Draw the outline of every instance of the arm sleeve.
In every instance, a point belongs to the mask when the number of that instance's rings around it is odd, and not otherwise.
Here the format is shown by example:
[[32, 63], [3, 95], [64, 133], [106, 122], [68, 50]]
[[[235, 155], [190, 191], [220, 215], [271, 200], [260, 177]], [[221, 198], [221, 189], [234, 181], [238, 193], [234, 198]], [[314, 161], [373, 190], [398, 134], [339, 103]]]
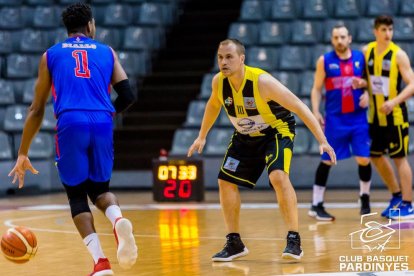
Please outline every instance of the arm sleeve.
[[120, 113], [128, 109], [136, 100], [129, 83], [129, 79], [125, 79], [113, 85], [114, 89], [118, 95], [118, 96], [115, 101], [114, 105], [116, 112], [116, 113]]

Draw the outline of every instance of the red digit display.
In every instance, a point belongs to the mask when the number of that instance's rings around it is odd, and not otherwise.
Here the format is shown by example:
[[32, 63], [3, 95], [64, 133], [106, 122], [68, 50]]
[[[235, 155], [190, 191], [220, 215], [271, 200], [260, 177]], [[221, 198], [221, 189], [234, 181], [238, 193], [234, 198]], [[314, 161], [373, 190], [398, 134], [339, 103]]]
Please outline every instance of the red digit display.
[[178, 183], [174, 180], [170, 179], [166, 181], [166, 184], [164, 190], [164, 196], [167, 198], [174, 198], [175, 196], [175, 192], [177, 184]]
[[179, 190], [178, 194], [180, 198], [189, 198], [191, 196], [192, 190], [192, 186], [191, 181], [187, 180], [182, 180], [184, 181], [180, 181]]

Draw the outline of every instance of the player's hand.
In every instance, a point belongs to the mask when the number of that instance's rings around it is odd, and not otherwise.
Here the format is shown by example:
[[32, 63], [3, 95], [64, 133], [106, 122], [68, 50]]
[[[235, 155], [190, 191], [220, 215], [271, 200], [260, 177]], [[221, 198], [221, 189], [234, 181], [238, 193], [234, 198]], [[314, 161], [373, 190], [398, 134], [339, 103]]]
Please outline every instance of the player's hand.
[[394, 101], [393, 100], [389, 100], [385, 102], [384, 102], [382, 106], [380, 108], [380, 112], [385, 113], [387, 115], [391, 113], [392, 112], [395, 105]]
[[359, 101], [359, 106], [362, 108], [364, 108], [368, 107], [369, 103], [369, 96], [367, 91], [366, 91], [360, 96]]
[[196, 151], [200, 154], [201, 154], [205, 145], [206, 141], [205, 137], [204, 139], [198, 137], [193, 143], [190, 147], [187, 154], [187, 157], [191, 157], [194, 151]]
[[336, 159], [336, 155], [334, 149], [330, 146], [328, 142], [322, 142], [319, 147], [321, 156], [325, 151], [328, 155], [329, 155], [332, 163], [336, 165], [337, 161]]
[[367, 86], [367, 84], [366, 80], [358, 77], [353, 77], [352, 80], [352, 88], [355, 89], [363, 88]]
[[23, 187], [24, 185], [24, 179], [26, 171], [27, 170], [28, 170], [34, 174], [38, 174], [39, 173], [32, 165], [29, 159], [26, 155], [19, 155], [15, 165], [8, 175], [9, 177], [13, 176], [12, 184], [13, 183], [14, 184], [18, 180], [19, 185], [19, 189]]
[[324, 118], [320, 112], [315, 112], [313, 113], [315, 117], [321, 126], [323, 127], [325, 124]]

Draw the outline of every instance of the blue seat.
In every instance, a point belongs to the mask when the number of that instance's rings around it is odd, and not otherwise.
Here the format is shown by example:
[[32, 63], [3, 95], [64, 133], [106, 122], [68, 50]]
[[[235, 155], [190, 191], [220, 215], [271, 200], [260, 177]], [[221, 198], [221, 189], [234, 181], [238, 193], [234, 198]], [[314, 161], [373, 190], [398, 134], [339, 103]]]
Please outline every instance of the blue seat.
[[270, 71], [276, 69], [278, 63], [278, 59], [277, 52], [275, 48], [267, 47], [252, 47], [247, 50], [246, 57], [247, 61], [246, 63], [250, 66], [254, 67], [258, 67], [264, 70]]
[[225, 110], [223, 109], [222, 109], [217, 120], [217, 124], [218, 126], [227, 127], [233, 127], [233, 126]]
[[376, 0], [374, 1], [365, 1], [366, 5], [366, 11], [365, 13], [367, 16], [374, 17], [385, 14], [392, 15], [396, 12], [398, 5], [399, 1], [395, 0], [392, 1], [388, 0]]
[[[409, 152], [411, 155], [414, 151], [414, 135], [409, 135]], [[409, 133], [414, 133], [414, 127], [412, 126], [410, 126], [409, 129]]]
[[[53, 45], [63, 41], [67, 39], [69, 37], [65, 28], [57, 28], [49, 32], [49, 40], [51, 45]], [[98, 30], [102, 28], [98, 28], [97, 31], [98, 34]]]
[[394, 30], [393, 39], [397, 41], [404, 41], [411, 42], [414, 38], [414, 23], [411, 17], [397, 17], [395, 18], [394, 19]]
[[304, 71], [301, 75], [301, 84], [299, 92], [299, 95], [304, 96], [310, 96], [314, 80], [314, 71]]
[[53, 6], [36, 6], [34, 11], [33, 18], [33, 26], [37, 28], [56, 28], [60, 23], [59, 10]]
[[[410, 97], [412, 98], [407, 99], [406, 104], [407, 106], [408, 116], [410, 123], [413, 123], [414, 121], [414, 98]], [[414, 136], [414, 135], [409, 134], [411, 135], [408, 136]]]
[[240, 14], [240, 20], [243, 21], [261, 21], [265, 19], [266, 17], [266, 11], [264, 5], [263, 6], [264, 1], [256, 0], [244, 0], [241, 7]]
[[41, 126], [41, 130], [47, 130], [51, 131], [55, 129], [57, 120], [56, 119], [54, 113], [53, 105], [51, 104], [47, 104], [49, 105], [46, 105], [44, 117]]
[[307, 129], [303, 127], [297, 127], [295, 131], [296, 133], [295, 137], [294, 142], [295, 143], [293, 151], [294, 151], [294, 154], [307, 154], [309, 150], [310, 144], [310, 140], [309, 133]]
[[310, 51], [311, 53], [311, 68], [315, 70], [317, 61], [321, 55], [323, 55], [328, 52], [330, 52], [334, 49], [333, 48], [331, 45], [327, 44], [317, 44], [312, 47]]
[[33, 64], [34, 60], [35, 59], [28, 55], [18, 54], [11, 54], [7, 56], [6, 63], [6, 74], [5, 74], [7, 78], [26, 78], [35, 77], [36, 71], [35, 67], [36, 65], [37, 64]]
[[291, 72], [279, 71], [275, 71], [271, 73], [275, 78], [290, 90], [294, 93], [297, 94], [299, 93], [300, 83], [300, 78], [299, 78], [297, 73]]
[[25, 104], [31, 104], [34, 98], [34, 88], [36, 80], [36, 78], [32, 78], [24, 81], [23, 91], [23, 95], [22, 102]]
[[23, 18], [22, 9], [18, 7], [4, 7], [0, 9], [0, 29], [19, 29], [24, 27], [24, 22]]
[[125, 32], [123, 44], [123, 49], [130, 50], [150, 49], [154, 48], [154, 30], [151, 28], [146, 27], [142, 27], [136, 26], [138, 27], [128, 27]]
[[262, 22], [259, 26], [259, 44], [264, 45], [276, 45], [283, 44], [289, 41], [291, 36], [289, 24], [285, 23], [277, 22], [273, 22], [265, 21], [267, 22]]
[[398, 43], [398, 46], [406, 52], [410, 60], [412, 60], [414, 57], [413, 47], [412, 43], [408, 42], [404, 42], [406, 43]]
[[186, 120], [184, 124], [186, 126], [200, 126], [203, 117], [206, 104], [206, 102], [201, 100], [197, 100], [191, 102], [187, 113]]
[[213, 128], [209, 134], [207, 140], [207, 142], [205, 148], [205, 155], [209, 156], [214, 155], [218, 155], [222, 156], [225, 154], [229, 144], [230, 140], [234, 132], [234, 129], [230, 128]]
[[108, 4], [113, 3], [116, 1], [110, 0], [91, 0], [91, 3], [94, 4]]
[[59, 2], [58, 0], [59, 4], [63, 5], [67, 5], [79, 2], [79, 0], [59, 0]]
[[110, 28], [100, 27], [96, 29], [96, 34], [95, 38], [96, 40], [108, 45], [115, 49], [119, 48], [121, 44], [121, 37], [120, 30], [116, 28]]
[[410, 16], [414, 15], [414, 1], [410, 0], [399, 0], [401, 1], [400, 6], [399, 14], [405, 16]]
[[332, 29], [339, 24], [344, 25], [346, 26], [348, 30], [350, 35], [354, 37], [356, 34], [356, 27], [354, 23], [355, 22], [351, 20], [337, 19], [328, 19], [323, 22], [324, 29], [323, 36], [323, 42], [326, 43], [331, 43]]
[[320, 155], [319, 144], [315, 137], [313, 136], [309, 130], [307, 130], [309, 138], [310, 138], [310, 145], [308, 153], [312, 155]]
[[[33, 138], [28, 154], [29, 158], [34, 159], [44, 159], [52, 157], [54, 153], [54, 143], [52, 137], [49, 133], [41, 132], [40, 132]], [[18, 150], [20, 145], [22, 135], [20, 134], [15, 134], [14, 137], [15, 154], [17, 155]]]
[[128, 5], [118, 4], [111, 4], [106, 7], [106, 8], [103, 21], [103, 25], [106, 26], [126, 27], [127, 26], [132, 22], [132, 12], [129, 6]]
[[247, 46], [257, 44], [258, 40], [258, 28], [257, 24], [253, 23], [236, 22], [231, 24], [228, 34], [228, 37], [232, 38], [236, 38]]
[[280, 51], [280, 57], [279, 70], [283, 71], [302, 70], [309, 68], [310, 58], [308, 48], [303, 46], [283, 46]]
[[[172, 146], [170, 153], [170, 155], [186, 155], [189, 147], [191, 146], [194, 141], [198, 136], [199, 130], [197, 129], [179, 129], [175, 131], [173, 139]], [[197, 151], [193, 154], [197, 155]]]
[[26, 4], [31, 5], [37, 6], [38, 5], [52, 5], [54, 4], [54, 0], [25, 0]]
[[173, 19], [173, 9], [172, 5], [164, 3], [149, 2], [145, 2], [140, 6], [139, 13], [139, 24], [156, 25], [168, 25], [172, 23]]
[[32, 29], [24, 29], [21, 33], [20, 39], [20, 43], [19, 48], [21, 52], [28, 53], [42, 53], [46, 51], [50, 45], [48, 35], [48, 33], [44, 31]]
[[356, 22], [356, 26], [358, 26], [356, 36], [356, 41], [359, 42], [368, 42], [376, 40], [373, 34], [373, 28], [374, 20], [369, 18], [361, 18]]
[[295, 44], [312, 44], [317, 43], [320, 41], [321, 31], [322, 28], [319, 22], [297, 20], [299, 21], [294, 21], [292, 29], [292, 37], [291, 42]]
[[358, 0], [334, 0], [336, 1], [332, 1], [334, 4], [333, 10], [334, 8], [333, 14], [334, 18], [355, 18], [359, 17], [360, 13], [360, 7], [358, 3]]
[[0, 82], [0, 105], [7, 105], [14, 104], [15, 102], [15, 97], [14, 88], [12, 84], [8, 81], [1, 79]]
[[11, 53], [14, 49], [13, 40], [14, 37], [13, 32], [9, 31], [1, 30], [0, 33], [0, 54], [7, 54]]
[[297, 12], [296, 5], [302, 4], [301, 3], [301, 1], [289, 0], [273, 0], [271, 4], [271, 16], [270, 14], [271, 19], [280, 20], [284, 20], [293, 19], [297, 17]]
[[208, 73], [204, 75], [203, 78], [201, 86], [200, 98], [203, 99], [207, 99], [210, 97], [212, 90], [212, 80], [215, 74], [216, 73]]
[[0, 0], [0, 6], [18, 6], [22, 4], [23, 0]]
[[11, 132], [16, 131], [22, 131], [23, 129], [24, 123], [26, 118], [28, 106], [24, 105], [11, 105], [6, 108], [4, 123], [4, 130], [7, 131]]
[[302, 14], [303, 18], [310, 19], [321, 19], [328, 18], [330, 15], [331, 7], [328, 5], [331, 3], [326, 0], [306, 0], [308, 1], [303, 1], [303, 5]]
[[6, 132], [0, 131], [0, 160], [8, 160], [13, 159], [13, 155], [12, 151], [11, 142], [9, 137]]

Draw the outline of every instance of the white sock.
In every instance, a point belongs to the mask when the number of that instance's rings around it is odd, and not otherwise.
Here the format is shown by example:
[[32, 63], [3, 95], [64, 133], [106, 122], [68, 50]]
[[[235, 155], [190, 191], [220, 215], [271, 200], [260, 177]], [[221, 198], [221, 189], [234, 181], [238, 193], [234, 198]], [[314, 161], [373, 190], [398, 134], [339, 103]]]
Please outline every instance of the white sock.
[[370, 190], [371, 180], [369, 181], [364, 181], [360, 180], [360, 196], [364, 194], [368, 194], [368, 195], [370, 194]]
[[319, 203], [324, 201], [324, 196], [325, 188], [327, 187], [321, 186], [314, 184], [313, 187], [313, 201], [312, 203], [315, 207]]
[[105, 215], [111, 222], [113, 226], [114, 227], [116, 219], [120, 217], [122, 217], [122, 213], [120, 207], [117, 205], [110, 205], [105, 211]]
[[92, 257], [93, 257], [95, 264], [97, 263], [99, 258], [105, 258], [104, 254], [101, 247], [99, 238], [97, 234], [96, 233], [92, 233], [83, 239], [83, 241]]

